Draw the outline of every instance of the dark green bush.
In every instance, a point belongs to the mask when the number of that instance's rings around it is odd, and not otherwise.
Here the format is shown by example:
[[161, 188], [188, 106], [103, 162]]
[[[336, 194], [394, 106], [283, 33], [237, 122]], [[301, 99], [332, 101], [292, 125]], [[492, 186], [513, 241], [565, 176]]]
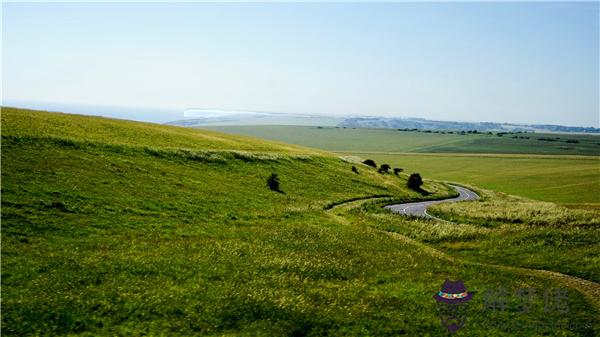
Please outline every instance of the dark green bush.
[[378, 170], [379, 173], [389, 173], [389, 171], [391, 168], [392, 167], [388, 164], [382, 164]]
[[377, 168], [377, 164], [375, 163], [376, 162], [370, 159], [366, 159], [368, 160], [363, 161], [363, 164], [373, 167]]
[[277, 174], [276, 173], [272, 173], [268, 178], [267, 181], [267, 185], [271, 190], [275, 191], [280, 192], [280, 181]]
[[419, 173], [414, 173], [410, 175], [407, 182], [407, 186], [412, 189], [414, 190], [418, 190], [421, 188], [419, 187], [423, 185], [422, 179]]

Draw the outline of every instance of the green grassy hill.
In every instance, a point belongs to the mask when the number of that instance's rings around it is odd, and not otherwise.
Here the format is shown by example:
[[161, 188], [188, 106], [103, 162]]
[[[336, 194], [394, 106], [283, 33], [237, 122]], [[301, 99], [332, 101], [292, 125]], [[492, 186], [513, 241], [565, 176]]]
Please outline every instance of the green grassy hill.
[[[227, 132], [250, 135], [333, 151], [340, 154], [353, 155], [404, 168], [406, 172], [416, 172], [433, 179], [455, 181], [544, 201], [557, 202], [579, 207], [583, 204], [587, 207], [600, 208], [600, 135], [530, 134], [507, 134], [501, 137], [484, 134], [470, 134], [464, 135], [400, 131], [393, 129], [350, 129], [326, 127], [276, 126], [224, 126], [211, 128]], [[554, 141], [541, 141], [537, 138], [551, 139], [560, 138]], [[578, 143], [567, 143], [568, 139]]]
[[526, 155], [492, 154], [485, 155], [463, 154], [423, 154], [401, 153], [367, 153], [353, 152], [345, 155], [353, 155], [372, 159], [379, 163], [387, 163], [393, 166], [404, 168], [406, 172], [418, 172], [427, 177], [447, 181], [455, 181], [468, 184], [472, 184], [494, 190], [544, 201], [554, 202], [568, 205], [572, 207], [589, 207], [600, 209], [600, 157], [588, 156]]
[[[503, 286], [515, 289], [528, 286], [542, 289], [566, 286], [559, 280], [485, 264], [485, 252], [479, 252], [474, 263], [452, 258], [441, 243], [459, 236], [465, 240], [463, 226], [458, 233], [436, 237], [441, 247], [430, 248], [415, 225], [430, 227], [427, 221], [405, 219], [383, 212], [376, 204], [425, 198], [405, 187], [406, 176], [382, 175], [362, 164], [353, 164], [321, 151], [252, 138], [225, 135], [221, 133], [101, 118], [2, 108], [2, 334], [8, 336], [43, 335], [95, 336], [168, 335], [254, 336], [259, 335], [319, 336], [324, 335], [355, 336], [448, 335], [436, 316], [436, 303], [431, 298], [446, 278], [465, 280], [469, 289], [481, 295], [485, 289]], [[523, 316], [515, 307], [501, 313], [483, 312], [484, 296], [476, 295], [472, 303], [474, 311], [461, 333], [466, 336], [506, 336], [506, 325], [521, 325], [518, 336], [534, 336], [557, 332], [563, 336], [592, 335], [599, 331], [597, 306], [586, 293], [571, 289], [569, 313], [535, 311]], [[546, 267], [591, 278], [598, 277], [585, 261], [575, 262], [565, 271], [558, 260]], [[435, 199], [453, 194], [445, 185], [428, 180], [424, 186]], [[280, 176], [282, 194], [266, 187], [266, 178], [274, 172]], [[572, 240], [591, 233], [582, 227]], [[570, 245], [552, 246], [547, 247], [569, 251]], [[360, 174], [351, 172], [352, 164], [358, 167]], [[410, 223], [411, 233], [400, 233]], [[393, 220], [395, 228], [384, 226]], [[588, 249], [579, 255], [588, 258]], [[533, 303], [543, 305], [542, 297]], [[518, 267], [529, 267], [526, 260]]]

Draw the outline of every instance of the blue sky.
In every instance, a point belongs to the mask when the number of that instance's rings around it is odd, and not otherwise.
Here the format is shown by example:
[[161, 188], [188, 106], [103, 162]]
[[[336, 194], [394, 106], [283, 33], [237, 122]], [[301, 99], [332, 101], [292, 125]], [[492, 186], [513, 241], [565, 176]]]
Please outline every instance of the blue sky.
[[299, 3], [225, 4], [203, 3], [71, 4], [3, 3], [2, 93], [4, 101], [43, 102], [159, 108], [181, 111], [188, 108], [352, 115], [410, 116], [446, 120], [511, 122], [599, 126], [599, 30], [598, 3], [361, 3], [348, 4]]

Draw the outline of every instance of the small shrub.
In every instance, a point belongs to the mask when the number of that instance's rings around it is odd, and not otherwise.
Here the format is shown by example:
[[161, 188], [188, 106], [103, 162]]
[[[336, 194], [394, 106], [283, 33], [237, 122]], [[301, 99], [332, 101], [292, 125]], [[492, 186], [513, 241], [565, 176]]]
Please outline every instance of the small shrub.
[[357, 173], [355, 174], [359, 174], [359, 173], [356, 167], [354, 166], [352, 166], [352, 172]]
[[578, 140], [574, 140], [570, 139], [565, 141], [567, 142], [565, 143], [579, 143], [579, 141]]
[[273, 173], [268, 177], [267, 182], [267, 186], [273, 191], [281, 192], [280, 189], [280, 182], [277, 174], [275, 173]]
[[391, 168], [391, 166], [387, 164], [382, 164], [378, 170], [379, 173], [389, 173], [389, 171]]
[[407, 186], [412, 189], [415, 190], [420, 190], [420, 186], [424, 185], [423, 184], [422, 179], [419, 173], [414, 173], [410, 175], [407, 182]]
[[368, 160], [363, 161], [363, 164], [373, 167], [377, 168], [377, 164], [375, 163], [376, 162], [370, 159], [366, 159]]
[[394, 168], [393, 171], [395, 175], [398, 175], [399, 173], [405, 171], [401, 168]]

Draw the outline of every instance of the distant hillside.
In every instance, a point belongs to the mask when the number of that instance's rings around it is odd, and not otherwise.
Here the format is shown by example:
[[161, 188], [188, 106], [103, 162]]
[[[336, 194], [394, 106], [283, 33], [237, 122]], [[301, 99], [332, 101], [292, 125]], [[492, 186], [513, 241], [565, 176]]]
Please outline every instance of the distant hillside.
[[581, 133], [600, 133], [600, 128], [590, 127], [578, 127], [557, 125], [537, 124], [491, 123], [493, 122], [467, 122], [445, 121], [439, 121], [416, 118], [398, 118], [376, 117], [354, 117], [345, 119], [337, 126], [344, 127], [371, 128], [398, 128], [419, 129], [440, 130], [469, 131], [467, 130], [506, 132], [520, 131], [525, 132], [558, 132]]
[[589, 155], [596, 156], [600, 155], [600, 134], [565, 134], [509, 132], [484, 132], [427, 130], [416, 130], [409, 128], [394, 129], [384, 128], [315, 127], [311, 126], [285, 126], [257, 125], [255, 126], [218, 126], [206, 127], [212, 130], [257, 137], [331, 151], [342, 152], [386, 152], [455, 153], [490, 153], [523, 154]]
[[244, 111], [212, 110], [196, 109], [185, 110], [186, 119], [179, 120], [165, 123], [169, 125], [186, 126], [190, 127], [199, 126], [234, 125], [308, 125], [317, 126], [321, 125], [328, 126], [334, 126], [343, 121], [343, 117], [306, 114], [284, 113]]

